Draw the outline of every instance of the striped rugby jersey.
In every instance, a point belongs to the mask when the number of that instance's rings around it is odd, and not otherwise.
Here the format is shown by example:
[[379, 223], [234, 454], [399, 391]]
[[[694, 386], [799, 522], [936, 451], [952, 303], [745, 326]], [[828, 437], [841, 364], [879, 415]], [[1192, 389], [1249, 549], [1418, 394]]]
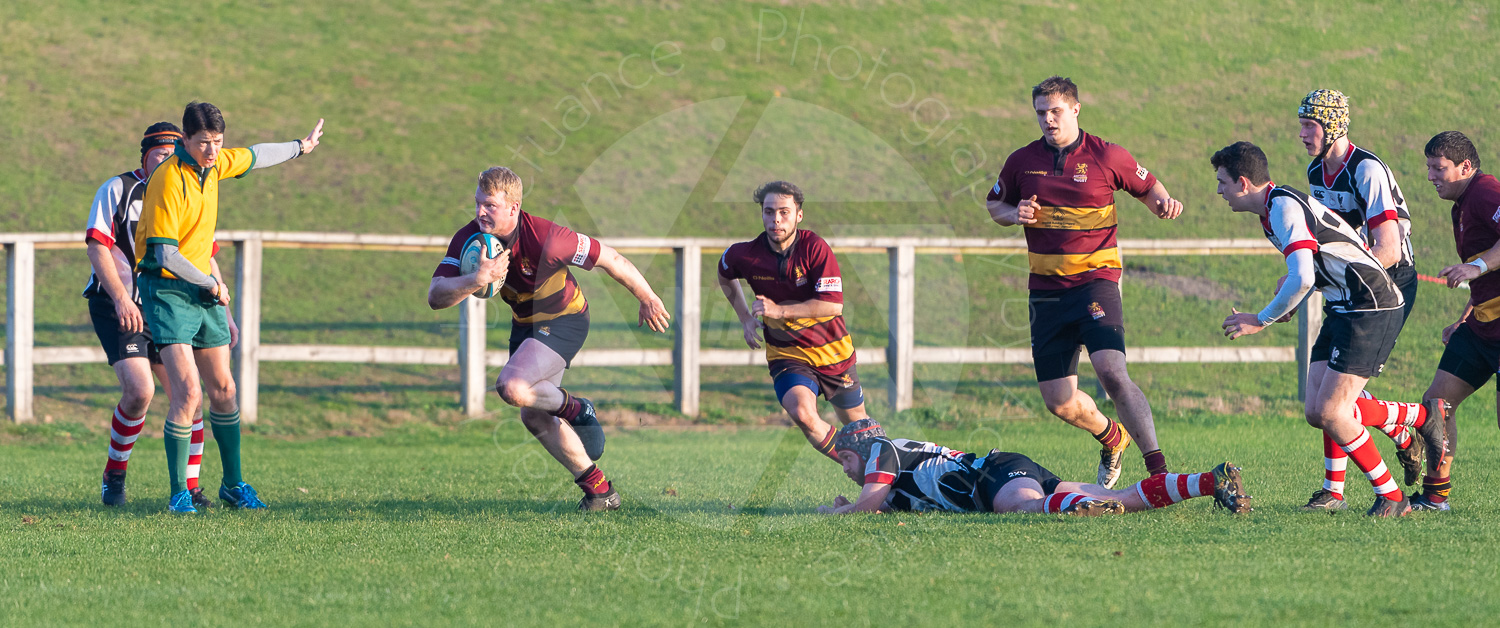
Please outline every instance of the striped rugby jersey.
[[[144, 195], [147, 185], [144, 172], [138, 169], [111, 178], [98, 188], [91, 206], [85, 229], [85, 241], [95, 240], [110, 248], [121, 283], [138, 303], [140, 298], [135, 292], [135, 276], [136, 258], [134, 251], [137, 227], [140, 219]], [[92, 271], [82, 295], [87, 298], [97, 295], [108, 296], [97, 276]], [[215, 256], [220, 249], [216, 240], [211, 249], [211, 256]]]
[[864, 472], [864, 483], [892, 485], [885, 504], [888, 509], [910, 511], [944, 510], [954, 512], [990, 512], [990, 504], [980, 504], [976, 496], [982, 462], [981, 457], [928, 442], [905, 439], [882, 439], [873, 442]]
[[[598, 260], [601, 248], [598, 241], [568, 228], [521, 211], [518, 216], [517, 225], [510, 235], [501, 239], [510, 250], [509, 272], [498, 295], [513, 309], [513, 323], [532, 324], [586, 311], [588, 306], [581, 289], [567, 267], [571, 265], [590, 271]], [[433, 273], [433, 278], [461, 276], [459, 257], [469, 238], [480, 232], [477, 220], [472, 220], [453, 236], [443, 259]]]
[[1137, 162], [1126, 149], [1080, 131], [1079, 139], [1060, 150], [1040, 139], [1010, 154], [987, 198], [1014, 205], [1035, 195], [1040, 206], [1035, 224], [1024, 225], [1030, 269], [1029, 288], [1033, 290], [1066, 289], [1097, 279], [1119, 282], [1123, 266], [1116, 240], [1117, 215], [1114, 199], [1114, 191], [1122, 189], [1138, 199], [1151, 192], [1157, 179]]
[[1350, 225], [1361, 231], [1367, 243], [1371, 244], [1370, 231], [1387, 221], [1398, 220], [1402, 233], [1401, 258], [1398, 264], [1414, 264], [1414, 254], [1410, 239], [1411, 221], [1406, 201], [1390, 169], [1375, 154], [1351, 144], [1350, 149], [1337, 170], [1330, 172], [1324, 168], [1323, 159], [1314, 159], [1308, 166], [1309, 195], [1338, 214]]
[[[1459, 199], [1455, 201], [1451, 211], [1456, 247], [1460, 258], [1465, 262], [1471, 261], [1500, 241], [1500, 180], [1490, 174], [1476, 173]], [[1470, 281], [1470, 302], [1475, 309], [1464, 322], [1480, 338], [1491, 341], [1500, 341], [1500, 272], [1492, 272]]]
[[1274, 183], [1267, 189], [1264, 203], [1270, 213], [1261, 219], [1265, 237], [1285, 256], [1301, 248], [1313, 251], [1316, 275], [1315, 285], [1323, 294], [1329, 308], [1334, 312], [1345, 313], [1398, 309], [1404, 305], [1403, 296], [1383, 267], [1369, 250], [1363, 237], [1336, 213], [1303, 193], [1290, 187], [1278, 187]]
[[[838, 263], [827, 242], [810, 230], [798, 229], [792, 246], [783, 256], [771, 249], [768, 237], [764, 232], [754, 240], [731, 245], [723, 254], [718, 267], [719, 276], [726, 280], [746, 279], [754, 293], [777, 303], [819, 300], [843, 304], [842, 280]], [[764, 318], [767, 363], [783, 360], [802, 362], [825, 374], [839, 376], [855, 365], [854, 347], [842, 315], [813, 318]]]

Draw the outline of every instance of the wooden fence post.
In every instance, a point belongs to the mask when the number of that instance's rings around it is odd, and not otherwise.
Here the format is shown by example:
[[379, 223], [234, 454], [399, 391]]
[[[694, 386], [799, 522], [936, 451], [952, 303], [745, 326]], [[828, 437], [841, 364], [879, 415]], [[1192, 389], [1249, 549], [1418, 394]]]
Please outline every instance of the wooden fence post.
[[258, 392], [261, 339], [261, 312], [263, 253], [263, 241], [255, 237], [234, 241], [237, 259], [236, 276], [235, 315], [240, 332], [239, 340], [233, 351], [233, 375], [235, 380], [241, 420], [249, 424], [256, 423], [258, 416]]
[[1305, 402], [1310, 363], [1310, 351], [1321, 329], [1323, 316], [1322, 307], [1322, 294], [1314, 289], [1301, 304], [1298, 320], [1298, 343], [1296, 350], [1298, 377], [1298, 398]]
[[34, 375], [33, 355], [34, 337], [34, 316], [35, 244], [30, 241], [16, 241], [6, 246], [8, 285], [8, 301], [5, 364], [7, 377], [6, 388], [9, 413], [13, 422], [20, 423], [34, 421], [33, 393]]
[[889, 326], [887, 352], [887, 365], [889, 372], [889, 402], [893, 412], [909, 409], [913, 403], [913, 379], [915, 263], [915, 247], [909, 243], [888, 248], [889, 266]]
[[674, 393], [677, 410], [686, 416], [696, 417], [700, 410], [700, 351], [701, 319], [702, 247], [698, 244], [687, 244], [674, 248], [676, 271], [676, 313], [673, 356], [674, 374]]
[[465, 298], [460, 304], [460, 333], [458, 357], [462, 383], [462, 405], [465, 416], [478, 417], [484, 414], [488, 386], [486, 380], [486, 339], [487, 325], [485, 300], [471, 296]]

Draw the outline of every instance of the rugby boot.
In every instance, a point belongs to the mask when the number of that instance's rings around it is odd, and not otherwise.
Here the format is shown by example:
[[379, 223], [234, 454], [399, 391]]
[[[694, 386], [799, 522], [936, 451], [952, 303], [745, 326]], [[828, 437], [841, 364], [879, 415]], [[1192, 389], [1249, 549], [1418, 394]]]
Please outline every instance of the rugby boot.
[[569, 422], [583, 445], [587, 455], [593, 462], [602, 457], [605, 444], [605, 434], [597, 418], [595, 407], [589, 399], [578, 397], [574, 397], [580, 404], [582, 408], [577, 417]]
[[1126, 512], [1123, 504], [1116, 500], [1090, 498], [1077, 501], [1062, 510], [1060, 514], [1083, 517], [1124, 514]]
[[1375, 502], [1366, 514], [1368, 516], [1386, 518], [1401, 517], [1406, 515], [1411, 512], [1412, 508], [1411, 503], [1403, 493], [1401, 498], [1398, 502], [1377, 496]]
[[612, 485], [610, 489], [607, 493], [597, 495], [585, 494], [579, 503], [578, 510], [583, 511], [601, 511], [618, 510], [621, 506], [621, 497]]
[[121, 506], [127, 502], [125, 483], [126, 475], [126, 470], [108, 470], [104, 472], [101, 489], [102, 503], [109, 506]]
[[1411, 438], [1406, 449], [1397, 448], [1396, 457], [1404, 473], [1404, 483], [1409, 486], [1417, 482], [1422, 476], [1424, 469], [1423, 465], [1425, 457], [1426, 446], [1425, 439], [1416, 429], [1408, 429], [1407, 431]]
[[1325, 511], [1330, 512], [1344, 510], [1348, 508], [1347, 502], [1341, 498], [1337, 497], [1333, 492], [1326, 489], [1318, 489], [1301, 509], [1305, 511]]
[[1432, 501], [1425, 493], [1419, 492], [1414, 492], [1409, 498], [1412, 511], [1451, 511], [1448, 501], [1436, 502]]
[[266, 504], [259, 499], [255, 490], [247, 482], [241, 482], [234, 487], [220, 486], [219, 497], [227, 507], [243, 509], [260, 509], [267, 508]]
[[207, 509], [212, 507], [213, 503], [204, 493], [201, 487], [195, 487], [189, 491], [192, 497], [192, 501], [195, 508], [202, 509]]
[[1215, 488], [1213, 496], [1216, 507], [1227, 509], [1231, 514], [1240, 514], [1252, 512], [1251, 502], [1253, 498], [1245, 494], [1241, 476], [1241, 469], [1226, 461], [1214, 468]]
[[186, 490], [176, 492], [170, 497], [168, 507], [171, 513], [188, 514], [197, 512], [193, 505], [190, 492]]
[[1096, 484], [1108, 489], [1113, 489], [1121, 476], [1124, 453], [1133, 440], [1122, 424], [1120, 427], [1122, 438], [1118, 446], [1114, 448], [1102, 448], [1100, 452], [1100, 459]]
[[1422, 427], [1415, 430], [1409, 430], [1414, 434], [1419, 434], [1423, 440], [1426, 458], [1436, 463], [1441, 461], [1447, 452], [1446, 420], [1451, 409], [1450, 405], [1443, 399], [1436, 398], [1422, 403], [1427, 411], [1427, 417]]

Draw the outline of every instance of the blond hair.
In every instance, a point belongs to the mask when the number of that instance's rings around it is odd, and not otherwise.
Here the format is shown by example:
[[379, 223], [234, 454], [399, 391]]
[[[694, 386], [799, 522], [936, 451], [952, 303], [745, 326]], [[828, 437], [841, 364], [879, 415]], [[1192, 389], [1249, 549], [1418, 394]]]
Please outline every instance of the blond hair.
[[521, 178], [508, 168], [499, 165], [486, 170], [479, 175], [478, 182], [479, 190], [488, 196], [503, 192], [507, 202], [518, 202], [522, 201], [523, 187]]

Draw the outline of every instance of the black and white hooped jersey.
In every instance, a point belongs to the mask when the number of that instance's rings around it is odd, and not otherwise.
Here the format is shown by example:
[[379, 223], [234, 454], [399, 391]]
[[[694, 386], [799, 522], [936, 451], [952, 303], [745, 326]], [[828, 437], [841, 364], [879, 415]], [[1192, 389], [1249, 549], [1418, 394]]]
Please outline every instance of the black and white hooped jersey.
[[944, 510], [956, 512], [989, 512], [989, 507], [978, 504], [974, 494], [981, 473], [976, 468], [976, 455], [959, 451], [928, 442], [905, 439], [882, 439], [873, 442], [864, 473], [865, 483], [888, 484], [892, 487], [884, 505], [889, 509], [912, 511]]
[[1351, 144], [1343, 162], [1336, 171], [1325, 169], [1322, 159], [1314, 159], [1308, 166], [1309, 195], [1336, 213], [1363, 235], [1367, 244], [1371, 244], [1370, 233], [1375, 227], [1390, 220], [1397, 220], [1402, 232], [1401, 264], [1413, 264], [1414, 256], [1410, 239], [1411, 221], [1406, 201], [1389, 167], [1371, 152]]
[[1403, 296], [1383, 267], [1370, 251], [1361, 234], [1330, 209], [1298, 190], [1272, 185], [1266, 192], [1265, 204], [1269, 214], [1261, 220], [1265, 236], [1284, 255], [1291, 255], [1295, 250], [1308, 249], [1313, 253], [1316, 274], [1315, 285], [1323, 294], [1331, 311], [1343, 313], [1397, 309], [1404, 305]]
[[[136, 226], [139, 221], [146, 184], [145, 176], [141, 169], [121, 174], [106, 181], [97, 191], [91, 207], [85, 231], [85, 241], [92, 239], [110, 247], [122, 283], [133, 295], [135, 258], [134, 251]], [[97, 277], [92, 272], [82, 295], [87, 298], [104, 292]]]

